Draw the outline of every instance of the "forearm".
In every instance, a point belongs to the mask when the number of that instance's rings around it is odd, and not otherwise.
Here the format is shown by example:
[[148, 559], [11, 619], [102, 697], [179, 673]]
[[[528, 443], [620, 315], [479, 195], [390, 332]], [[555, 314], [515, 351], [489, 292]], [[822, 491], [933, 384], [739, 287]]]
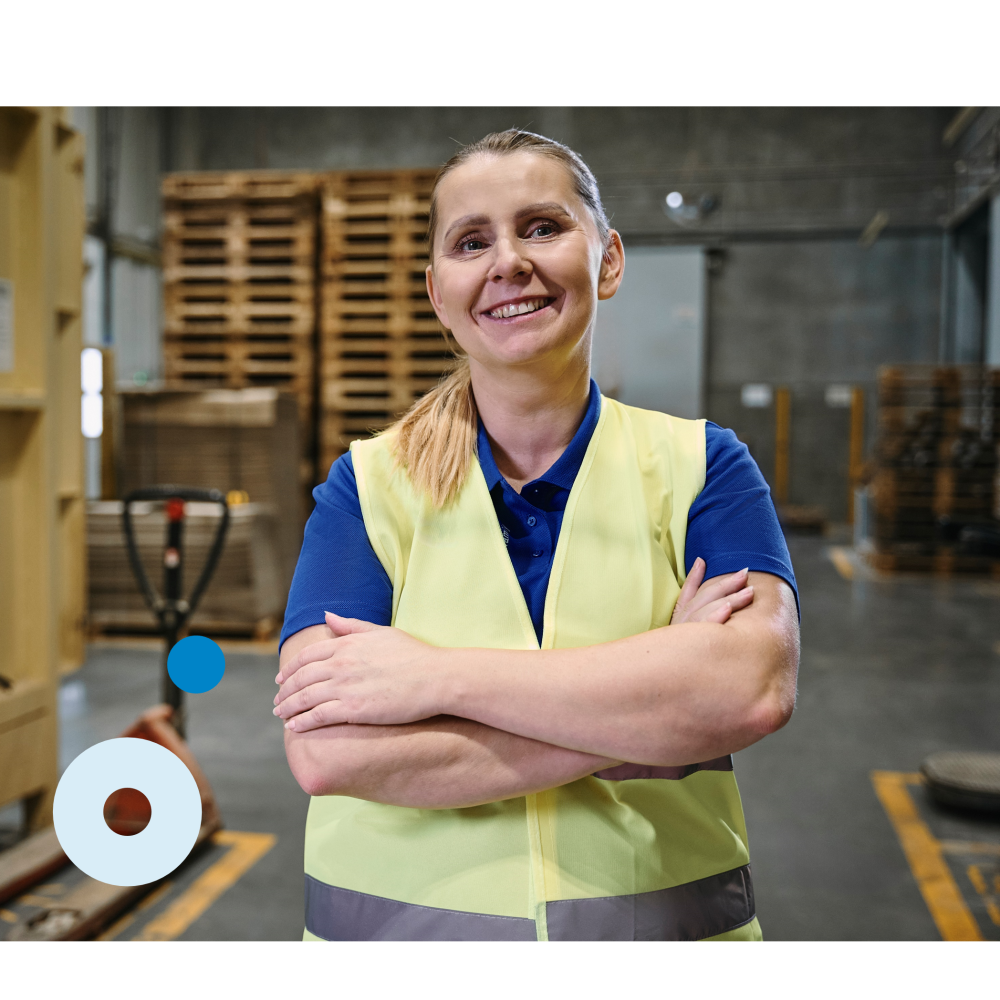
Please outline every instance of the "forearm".
[[793, 706], [798, 655], [797, 621], [790, 589], [783, 585], [757, 588], [756, 605], [722, 625], [706, 623], [675, 625], [610, 643], [578, 649], [531, 652], [500, 650], [441, 650], [442, 710], [526, 737], [589, 753], [650, 765], [681, 765], [710, 759], [740, 750], [785, 724]]
[[391, 726], [335, 725], [300, 733], [285, 730], [286, 752], [291, 770], [305, 791], [313, 795], [345, 795], [389, 804], [421, 808], [453, 808], [471, 806], [524, 795], [561, 785], [620, 762], [614, 759], [553, 746], [464, 719], [443, 716], [411, 724]]

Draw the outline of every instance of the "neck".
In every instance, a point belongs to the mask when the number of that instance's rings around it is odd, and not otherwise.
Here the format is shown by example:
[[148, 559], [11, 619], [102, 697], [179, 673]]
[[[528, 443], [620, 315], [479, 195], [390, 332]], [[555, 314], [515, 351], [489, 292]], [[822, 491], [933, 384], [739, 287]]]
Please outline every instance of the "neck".
[[588, 403], [590, 383], [589, 351], [582, 359], [573, 358], [559, 370], [542, 372], [525, 369], [507, 369], [501, 372], [490, 371], [471, 359], [472, 384], [478, 410], [490, 442], [498, 469], [510, 485], [519, 492], [524, 485], [546, 472], [562, 454], [582, 422]]

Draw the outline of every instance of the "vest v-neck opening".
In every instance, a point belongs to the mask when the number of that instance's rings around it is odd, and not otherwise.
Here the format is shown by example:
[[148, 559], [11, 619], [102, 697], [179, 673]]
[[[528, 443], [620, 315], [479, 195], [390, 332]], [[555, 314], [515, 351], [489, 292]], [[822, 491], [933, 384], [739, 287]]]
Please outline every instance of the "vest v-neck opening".
[[478, 428], [477, 451], [478, 462], [499, 524], [505, 546], [527, 608], [538, 644], [543, 640], [545, 603], [554, 558], [569, 498], [604, 408], [600, 391], [592, 379], [587, 406], [580, 424], [563, 453], [543, 474], [525, 484], [519, 493], [501, 474], [494, 458], [491, 441], [480, 419]]

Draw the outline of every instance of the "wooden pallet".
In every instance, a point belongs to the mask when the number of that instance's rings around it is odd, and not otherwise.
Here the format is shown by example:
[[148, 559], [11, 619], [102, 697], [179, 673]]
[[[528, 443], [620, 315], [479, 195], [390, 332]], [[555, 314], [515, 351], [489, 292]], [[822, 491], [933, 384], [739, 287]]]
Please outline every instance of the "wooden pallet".
[[280, 381], [309, 377], [313, 369], [312, 345], [308, 338], [288, 336], [233, 335], [224, 336], [169, 336], [164, 339], [167, 379], [182, 378], [189, 374], [221, 379], [231, 386], [241, 388], [249, 384], [265, 384], [264, 380], [272, 377]]
[[333, 460], [353, 441], [390, 424], [452, 369], [454, 357], [427, 296], [425, 273], [429, 258], [426, 236], [435, 171], [336, 172], [323, 179], [321, 203], [320, 395], [320, 472], [325, 472]]
[[355, 412], [364, 413], [376, 410], [399, 414], [409, 408], [413, 402], [436, 385], [440, 377], [436, 372], [423, 377], [396, 378], [384, 377], [325, 379], [322, 388], [322, 404], [325, 411], [332, 410], [342, 414]]
[[230, 308], [283, 305], [289, 308], [301, 306], [315, 307], [317, 300], [316, 287], [311, 283], [276, 282], [262, 285], [227, 281], [199, 282], [175, 282], [164, 287], [164, 305], [167, 312], [172, 314], [199, 305], [216, 305], [220, 307]]
[[285, 200], [312, 196], [317, 188], [317, 176], [313, 173], [297, 171], [254, 171], [201, 172], [170, 174], [165, 176], [162, 183], [162, 192], [164, 199], [174, 199], [185, 202], [213, 201], [239, 199], [270, 200], [278, 199]]
[[378, 409], [364, 412], [348, 413], [325, 411], [321, 417], [320, 436], [323, 446], [319, 461], [318, 472], [321, 479], [325, 479], [333, 462], [341, 455], [348, 450], [352, 441], [365, 439], [391, 425], [397, 416], [387, 411]]
[[276, 237], [287, 238], [316, 233], [316, 203], [312, 197], [265, 203], [254, 203], [238, 199], [214, 202], [182, 203], [171, 201], [165, 201], [163, 220], [164, 234], [169, 240], [227, 238], [234, 234], [242, 235], [243, 239]]
[[233, 334], [243, 336], [271, 334], [294, 336], [312, 336], [315, 322], [313, 306], [307, 303], [260, 301], [252, 301], [232, 304], [200, 301], [174, 305], [164, 325], [164, 334], [194, 336], [216, 334]]
[[987, 575], [1000, 580], [1000, 560], [988, 557], [972, 556], [959, 556], [945, 549], [927, 552], [917, 552], [901, 550], [894, 551], [880, 547], [868, 557], [873, 567], [883, 572], [903, 572], [930, 573], [940, 576], [949, 576], [957, 574], [968, 574]]
[[305, 456], [310, 454], [313, 436], [315, 350], [312, 341], [316, 325], [316, 259], [318, 236], [318, 176], [300, 171], [233, 171], [173, 174], [163, 178], [164, 214], [164, 350], [167, 387], [229, 387], [276, 385], [296, 393], [304, 424], [301, 438]]
[[396, 379], [441, 377], [452, 371], [456, 358], [444, 344], [429, 344], [417, 341], [375, 340], [355, 340], [326, 343], [321, 368], [322, 380], [350, 378], [385, 378]]
[[956, 557], [938, 550], [940, 520], [967, 521], [989, 519], [996, 508], [997, 441], [1000, 436], [1000, 370], [973, 366], [908, 365], [879, 370], [879, 431], [872, 484], [875, 536], [882, 567], [933, 571]]

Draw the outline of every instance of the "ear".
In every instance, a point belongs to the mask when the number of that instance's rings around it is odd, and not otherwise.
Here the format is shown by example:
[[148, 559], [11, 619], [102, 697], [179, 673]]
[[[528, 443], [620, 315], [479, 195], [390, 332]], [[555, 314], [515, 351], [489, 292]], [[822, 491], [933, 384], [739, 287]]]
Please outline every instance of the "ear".
[[601, 262], [601, 268], [598, 283], [598, 300], [605, 300], [614, 296], [622, 281], [624, 270], [624, 249], [619, 233], [611, 229], [609, 236], [609, 241]]
[[341, 617], [330, 612], [325, 612], [325, 622], [334, 634], [334, 638], [350, 634], [375, 630], [383, 627], [372, 623], [357, 619]]
[[428, 265], [425, 272], [427, 290], [429, 298], [436, 314], [443, 327], [447, 330], [451, 330], [451, 325], [437, 285], [435, 281], [433, 269], [433, 265]]

